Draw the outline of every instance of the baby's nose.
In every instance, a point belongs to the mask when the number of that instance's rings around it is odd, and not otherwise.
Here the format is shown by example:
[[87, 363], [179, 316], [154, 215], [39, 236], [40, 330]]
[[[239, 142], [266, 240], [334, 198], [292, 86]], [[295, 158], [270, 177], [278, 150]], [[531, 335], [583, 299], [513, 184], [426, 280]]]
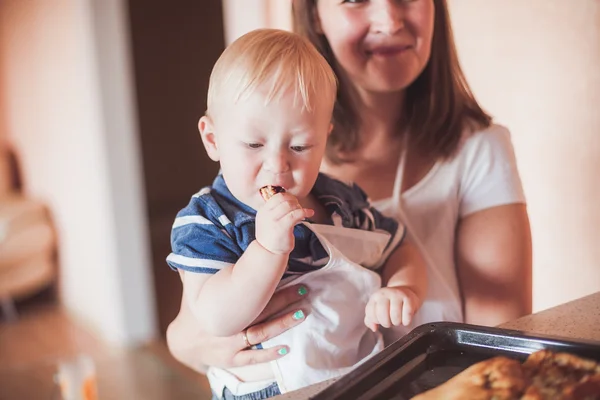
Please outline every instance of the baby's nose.
[[269, 171], [273, 173], [278, 173], [276, 174], [283, 173], [289, 171], [290, 167], [288, 158], [285, 154], [281, 152], [277, 152], [269, 156], [266, 162], [266, 166]]

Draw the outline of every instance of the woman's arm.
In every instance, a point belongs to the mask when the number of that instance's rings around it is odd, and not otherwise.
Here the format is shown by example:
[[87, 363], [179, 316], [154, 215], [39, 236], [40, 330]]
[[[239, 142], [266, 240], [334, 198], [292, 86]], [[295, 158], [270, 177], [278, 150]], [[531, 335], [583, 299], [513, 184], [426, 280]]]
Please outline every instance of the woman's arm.
[[476, 324], [492, 326], [532, 313], [532, 247], [529, 220], [525, 204], [511, 204], [491, 208], [476, 212], [465, 217], [460, 221], [457, 229], [456, 252], [457, 272], [464, 302], [465, 322]]
[[[216, 337], [206, 334], [192, 313], [184, 297], [182, 301], [180, 312], [167, 329], [166, 336], [167, 344], [171, 353], [177, 360], [198, 372], [204, 373], [208, 365], [224, 368], [238, 367], [253, 364], [267, 362], [282, 357], [278, 352], [282, 348], [289, 350], [286, 346], [276, 346], [268, 349], [252, 350], [247, 348], [242, 332], [228, 337]], [[305, 286], [296, 285], [277, 292], [272, 298], [265, 309], [250, 328], [246, 331], [248, 342], [252, 345], [260, 343], [277, 336], [289, 329], [303, 322], [304, 318], [294, 310], [276, 318], [267, 320], [273, 315], [306, 297], [308, 292]], [[300, 316], [300, 320], [293, 318]], [[305, 316], [307, 311], [303, 310]]]

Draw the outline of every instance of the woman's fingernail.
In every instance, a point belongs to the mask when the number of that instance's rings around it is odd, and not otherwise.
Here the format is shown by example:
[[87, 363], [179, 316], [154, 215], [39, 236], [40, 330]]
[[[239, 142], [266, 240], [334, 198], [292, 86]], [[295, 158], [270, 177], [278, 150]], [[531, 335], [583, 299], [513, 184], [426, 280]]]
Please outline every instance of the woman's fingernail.
[[288, 353], [288, 349], [284, 347], [278, 350], [278, 354], [284, 356], [282, 355], [286, 355]]
[[293, 318], [296, 320], [300, 320], [304, 318], [305, 316], [302, 310], [298, 310], [293, 314]]
[[300, 286], [298, 289], [298, 293], [300, 296], [304, 296], [307, 292], [307, 290], [305, 286]]

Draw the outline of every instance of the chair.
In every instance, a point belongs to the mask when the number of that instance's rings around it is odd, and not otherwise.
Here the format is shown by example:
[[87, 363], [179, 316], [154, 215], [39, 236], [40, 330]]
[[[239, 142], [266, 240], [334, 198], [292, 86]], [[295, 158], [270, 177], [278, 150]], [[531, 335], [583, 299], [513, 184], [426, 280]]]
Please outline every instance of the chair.
[[33, 295], [55, 282], [57, 274], [56, 249], [56, 234], [48, 208], [43, 202], [29, 197], [22, 192], [21, 179], [15, 154], [0, 142], [0, 301], [5, 319], [12, 320], [17, 319], [17, 313], [14, 301], [24, 299]]

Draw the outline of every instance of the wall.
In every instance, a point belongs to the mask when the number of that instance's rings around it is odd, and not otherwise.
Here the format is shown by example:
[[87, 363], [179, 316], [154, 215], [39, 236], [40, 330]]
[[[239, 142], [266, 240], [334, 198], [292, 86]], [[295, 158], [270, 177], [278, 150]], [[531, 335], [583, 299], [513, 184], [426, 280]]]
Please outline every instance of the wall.
[[539, 310], [600, 290], [600, 115], [597, 110], [600, 100], [600, 2], [596, 0], [580, 0], [573, 2], [554, 0], [485, 0], [449, 0], [457, 43], [463, 67], [476, 96], [497, 120], [511, 129], [528, 202], [532, 228], [534, 256], [534, 309]]
[[225, 42], [229, 44], [243, 34], [251, 30], [261, 28], [274, 28], [291, 30], [291, 1], [287, 0], [222, 0], [225, 37]]
[[126, 15], [122, 0], [63, 0], [41, 1], [1, 0], [0, 36], [1, 84], [5, 101], [7, 130], [18, 151], [24, 174], [27, 192], [48, 202], [54, 214], [60, 241], [60, 266], [61, 297], [68, 308], [109, 340], [119, 343], [134, 343], [152, 338], [156, 334], [144, 205], [142, 194], [141, 176], [130, 72]]

